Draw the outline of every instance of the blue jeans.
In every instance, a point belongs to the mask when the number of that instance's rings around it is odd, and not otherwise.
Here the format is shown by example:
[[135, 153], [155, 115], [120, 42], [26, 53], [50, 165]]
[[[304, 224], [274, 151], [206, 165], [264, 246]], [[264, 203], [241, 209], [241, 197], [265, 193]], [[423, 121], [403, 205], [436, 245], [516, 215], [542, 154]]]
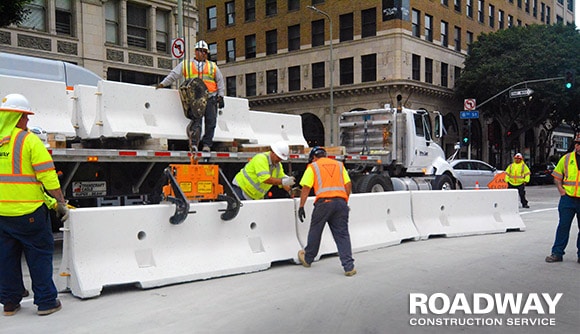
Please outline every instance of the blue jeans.
[[345, 271], [350, 271], [354, 269], [354, 262], [352, 255], [350, 236], [348, 228], [349, 209], [345, 200], [337, 198], [329, 199], [320, 198], [314, 205], [308, 237], [307, 245], [305, 248], [305, 262], [312, 263], [319, 251], [321, 239], [326, 222], [328, 223], [337, 247], [341, 263]]
[[[213, 139], [217, 122], [217, 96], [214, 96], [207, 99], [207, 102], [204, 117], [200, 118], [193, 118], [188, 125], [187, 132], [192, 145], [195, 145], [200, 151], [205, 146], [211, 147], [213, 144]], [[200, 141], [202, 126], [202, 118], [204, 121], [204, 134]]]
[[[565, 249], [568, 243], [572, 222], [575, 216], [577, 217], [577, 222], [580, 228], [580, 198], [572, 197], [566, 195], [561, 197], [558, 205], [559, 217], [559, 223], [556, 232], [555, 242], [552, 248], [552, 254], [559, 256], [563, 256], [565, 253]], [[580, 231], [577, 237], [577, 254], [580, 259]]]
[[34, 293], [34, 302], [40, 310], [46, 310], [55, 307], [58, 293], [53, 280], [53, 262], [54, 242], [49, 214], [46, 206], [42, 204], [34, 213], [16, 217], [0, 216], [0, 303], [4, 304], [9, 303], [18, 304], [22, 299], [23, 288], [24, 288], [21, 262], [23, 252], [26, 259], [32, 281], [32, 289]]

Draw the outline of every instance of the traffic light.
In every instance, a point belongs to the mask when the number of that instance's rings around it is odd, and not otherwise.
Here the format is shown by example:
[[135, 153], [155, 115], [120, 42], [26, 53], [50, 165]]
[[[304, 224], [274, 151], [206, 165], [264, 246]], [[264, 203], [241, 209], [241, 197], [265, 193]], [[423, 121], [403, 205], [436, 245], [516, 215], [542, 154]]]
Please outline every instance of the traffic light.
[[469, 131], [467, 127], [464, 127], [463, 130], [463, 135], [461, 141], [462, 146], [468, 146], [469, 144]]
[[574, 71], [572, 70], [566, 70], [565, 73], [564, 77], [565, 83], [565, 88], [569, 90], [569, 89], [573, 88], [574, 84]]

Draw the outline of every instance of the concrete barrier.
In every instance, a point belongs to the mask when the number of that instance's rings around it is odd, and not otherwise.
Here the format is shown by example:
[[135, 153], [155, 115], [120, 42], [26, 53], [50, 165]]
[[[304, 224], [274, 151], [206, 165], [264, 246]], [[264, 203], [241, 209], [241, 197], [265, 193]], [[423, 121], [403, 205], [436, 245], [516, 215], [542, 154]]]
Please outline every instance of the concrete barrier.
[[73, 126], [78, 137], [82, 139], [89, 138], [89, 134], [94, 124], [97, 114], [97, 86], [77, 85], [74, 90], [73, 109]]
[[241, 139], [246, 140], [250, 143], [254, 144], [258, 142], [258, 139], [251, 125], [249, 107], [249, 103], [247, 99], [228, 97], [224, 97], [224, 101], [225, 107], [218, 111], [217, 123], [214, 137], [214, 141], [221, 142], [230, 142], [236, 139]]
[[411, 192], [411, 203], [413, 220], [421, 238], [425, 239], [433, 236], [459, 236], [490, 233], [498, 233], [510, 230], [524, 230], [525, 226], [518, 213], [517, 190], [452, 190], [450, 191], [417, 191]]
[[269, 145], [278, 141], [285, 141], [292, 145], [302, 145], [305, 147], [309, 147], [302, 133], [302, 121], [300, 116], [296, 115], [285, 114], [269, 112], [254, 111], [250, 110], [249, 113], [251, 126], [256, 136], [258, 145]]

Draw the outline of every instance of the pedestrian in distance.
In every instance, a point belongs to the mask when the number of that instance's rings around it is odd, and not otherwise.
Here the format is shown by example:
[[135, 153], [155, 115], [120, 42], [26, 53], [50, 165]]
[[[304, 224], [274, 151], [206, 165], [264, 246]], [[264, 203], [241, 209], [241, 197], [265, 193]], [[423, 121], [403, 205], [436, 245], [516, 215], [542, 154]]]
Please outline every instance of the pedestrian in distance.
[[21, 299], [30, 293], [24, 287], [21, 263], [22, 254], [24, 254], [30, 273], [35, 304], [39, 315], [48, 315], [61, 310], [61, 302], [57, 299], [58, 293], [53, 280], [53, 264], [54, 241], [47, 203], [51, 203], [62, 221], [68, 219], [68, 209], [51, 156], [40, 138], [27, 130], [28, 116], [34, 114], [27, 99], [19, 94], [10, 94], [3, 98], [0, 107], [0, 298], [5, 316], [15, 315], [20, 309]]
[[525, 186], [529, 183], [531, 174], [530, 170], [523, 160], [523, 157], [521, 153], [516, 153], [513, 158], [513, 163], [508, 166], [505, 171], [506, 173], [505, 180], [508, 185], [508, 189], [517, 189], [521, 204], [523, 208], [529, 208], [528, 202], [525, 196]]
[[[187, 133], [190, 140], [190, 145], [196, 149], [202, 146], [202, 151], [209, 152], [213, 144], [213, 139], [217, 122], [217, 116], [218, 108], [223, 109], [225, 105], [224, 101], [225, 87], [223, 76], [216, 63], [208, 59], [209, 51], [208, 45], [205, 41], [201, 40], [195, 44], [195, 57], [187, 61], [180, 62], [155, 88], [161, 88], [168, 87], [174, 82], [182, 78], [186, 79], [200, 78], [205, 84], [209, 94], [203, 115], [201, 117], [192, 112], [190, 116], [191, 121], [187, 127]], [[204, 119], [204, 134], [200, 142], [202, 119]]]
[[[575, 216], [580, 229], [580, 133], [577, 133], [575, 138], [573, 151], [566, 154], [560, 159], [552, 173], [556, 187], [561, 195], [558, 206], [559, 220], [554, 243], [552, 247], [551, 254], [545, 258], [545, 261], [550, 263], [563, 261], [563, 256], [569, 240], [570, 230]], [[580, 263], [580, 230], [577, 237], [577, 262]]]
[[312, 188], [314, 189], [315, 197], [314, 207], [311, 218], [306, 247], [298, 252], [298, 259], [304, 267], [310, 267], [315, 258], [318, 254], [323, 231], [326, 223], [328, 223], [338, 250], [339, 257], [346, 276], [354, 276], [357, 272], [354, 267], [349, 230], [348, 226], [349, 214], [348, 200], [352, 189], [352, 185], [348, 173], [341, 162], [328, 158], [325, 150], [320, 147], [313, 147], [309, 155], [309, 163], [300, 182], [302, 188], [298, 213], [298, 217], [302, 223], [306, 217], [304, 206]]
[[286, 161], [289, 157], [289, 145], [285, 142], [281, 141], [273, 144], [270, 151], [256, 154], [236, 175], [232, 182], [232, 186], [238, 197], [243, 200], [256, 200], [264, 198], [272, 186], [279, 186], [289, 193], [296, 180], [293, 176], [286, 176], [281, 162]]

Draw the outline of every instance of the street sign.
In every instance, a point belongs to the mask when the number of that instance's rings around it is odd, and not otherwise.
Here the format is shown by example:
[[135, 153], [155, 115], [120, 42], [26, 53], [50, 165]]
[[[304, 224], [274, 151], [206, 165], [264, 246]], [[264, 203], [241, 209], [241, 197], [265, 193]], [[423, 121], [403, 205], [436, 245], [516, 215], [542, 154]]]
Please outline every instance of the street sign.
[[183, 38], [177, 38], [172, 41], [171, 48], [172, 57], [175, 59], [180, 59], [184, 56], [185, 50], [185, 43]]
[[460, 119], [478, 119], [479, 117], [479, 112], [476, 110], [472, 110], [474, 111], [461, 111], [460, 114]]
[[469, 111], [475, 110], [476, 104], [476, 99], [472, 98], [468, 99], [464, 99], [464, 110]]
[[512, 90], [509, 92], [509, 96], [512, 98], [527, 97], [533, 94], [534, 91], [532, 89], [528, 88], [524, 89]]

